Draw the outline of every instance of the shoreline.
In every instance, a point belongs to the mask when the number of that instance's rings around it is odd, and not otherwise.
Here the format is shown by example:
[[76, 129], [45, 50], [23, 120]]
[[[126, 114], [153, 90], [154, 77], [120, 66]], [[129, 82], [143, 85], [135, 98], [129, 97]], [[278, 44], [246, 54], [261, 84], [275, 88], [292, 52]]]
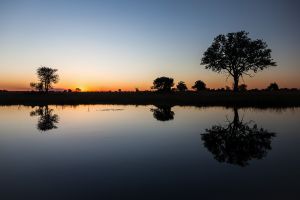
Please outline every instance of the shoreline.
[[193, 106], [210, 106], [241, 107], [300, 107], [300, 90], [295, 91], [249, 91], [237, 93], [230, 91], [219, 91], [183, 92], [162, 93], [154, 92], [81, 92], [77, 93], [51, 92], [47, 94], [32, 92], [0, 92], [0, 105], [4, 106], [7, 105], [26, 105], [30, 106], [43, 105], [58, 105], [103, 104], [135, 105], [150, 105]]

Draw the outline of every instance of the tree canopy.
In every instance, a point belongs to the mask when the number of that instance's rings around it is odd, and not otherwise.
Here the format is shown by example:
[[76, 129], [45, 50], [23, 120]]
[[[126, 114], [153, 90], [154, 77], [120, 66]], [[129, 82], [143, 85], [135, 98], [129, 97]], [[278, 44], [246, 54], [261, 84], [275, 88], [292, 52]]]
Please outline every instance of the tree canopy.
[[271, 91], [275, 91], [279, 90], [279, 87], [277, 83], [275, 82], [273, 83], [271, 83], [267, 88], [267, 90]]
[[178, 90], [178, 91], [182, 92], [187, 90], [187, 88], [186, 84], [182, 81], [181, 81], [179, 82], [178, 82], [177, 86], [176, 86]]
[[53, 69], [48, 67], [42, 66], [37, 69], [37, 74], [39, 81], [38, 83], [30, 83], [30, 86], [35, 89], [39, 91], [48, 92], [50, 88], [51, 89], [53, 88], [53, 84], [58, 83], [59, 79], [59, 77], [57, 73], [58, 70], [57, 69]]
[[153, 82], [153, 84], [152, 89], [156, 89], [157, 91], [164, 92], [170, 92], [172, 87], [174, 86], [174, 82], [173, 78], [165, 77], [158, 77], [160, 78], [156, 78]]
[[202, 91], [206, 89], [206, 85], [203, 81], [199, 80], [197, 80], [194, 85], [194, 86], [191, 87], [197, 91]]
[[207, 69], [211, 69], [212, 71], [220, 73], [221, 72], [225, 73], [233, 78], [234, 83], [233, 85], [234, 91], [238, 91], [238, 84], [240, 79], [245, 75], [252, 77], [257, 72], [271, 66], [276, 66], [276, 64], [271, 57], [271, 49], [269, 49], [266, 43], [260, 39], [254, 40], [248, 37], [248, 33], [244, 31], [229, 33], [226, 35], [221, 34], [216, 37], [211, 45], [204, 53], [201, 63]]

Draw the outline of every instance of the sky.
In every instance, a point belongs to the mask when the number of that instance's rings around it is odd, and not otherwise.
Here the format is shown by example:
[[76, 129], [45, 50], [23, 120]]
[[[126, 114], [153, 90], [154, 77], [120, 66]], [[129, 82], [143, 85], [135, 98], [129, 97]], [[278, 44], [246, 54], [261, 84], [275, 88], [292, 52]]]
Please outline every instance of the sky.
[[200, 64], [203, 53], [210, 45], [217, 35], [243, 30], [247, 31], [252, 39], [263, 39], [272, 50], [272, 57], [278, 66], [269, 68], [256, 74], [253, 78], [244, 78], [244, 82], [250, 88], [265, 88], [272, 82], [277, 82], [280, 87], [300, 88], [300, 54], [300, 38], [299, 13], [300, 3], [296, 0], [209, 0], [205, 1], [183, 0], [90, 0], [39, 0], [0, 0], [0, 89], [15, 90], [30, 90], [29, 82], [37, 81], [36, 69], [41, 66], [46, 66], [58, 69], [60, 81], [54, 86], [59, 89], [80, 88], [84, 91], [133, 90], [137, 87], [141, 90], [149, 90], [155, 78], [162, 76], [174, 77], [175, 82], [184, 81], [190, 88], [196, 80], [203, 80], [209, 88], [219, 88], [232, 85], [232, 80], [224, 74], [218, 74], [206, 69]]

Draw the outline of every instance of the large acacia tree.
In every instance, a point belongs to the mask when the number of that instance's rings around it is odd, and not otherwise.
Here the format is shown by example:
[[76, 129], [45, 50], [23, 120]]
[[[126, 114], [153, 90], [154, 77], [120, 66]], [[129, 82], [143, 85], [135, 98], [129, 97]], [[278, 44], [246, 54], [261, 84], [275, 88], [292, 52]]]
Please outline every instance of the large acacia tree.
[[221, 34], [216, 37], [211, 45], [204, 53], [201, 63], [206, 69], [210, 69], [218, 73], [223, 72], [232, 77], [233, 79], [233, 87], [234, 91], [238, 91], [239, 80], [245, 75], [252, 77], [257, 72], [271, 66], [276, 66], [276, 64], [271, 57], [271, 49], [269, 49], [266, 43], [260, 39], [254, 40], [248, 37], [248, 33], [244, 31], [229, 33], [226, 35]]
[[58, 70], [57, 69], [53, 69], [48, 67], [42, 66], [37, 69], [37, 74], [39, 81], [38, 83], [30, 83], [30, 86], [35, 89], [39, 91], [43, 91], [47, 93], [49, 90], [53, 88], [53, 84], [57, 83], [59, 81], [59, 77], [57, 73]]

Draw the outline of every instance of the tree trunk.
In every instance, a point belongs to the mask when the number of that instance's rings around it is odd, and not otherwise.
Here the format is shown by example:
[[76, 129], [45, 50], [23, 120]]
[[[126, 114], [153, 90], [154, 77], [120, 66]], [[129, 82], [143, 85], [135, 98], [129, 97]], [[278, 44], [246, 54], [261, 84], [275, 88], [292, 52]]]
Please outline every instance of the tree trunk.
[[48, 93], [48, 86], [46, 81], [45, 80], [44, 85], [45, 93]]
[[235, 75], [237, 76], [234, 76], [234, 86], [233, 90], [234, 92], [238, 92], [239, 88], [238, 87], [239, 80], [239, 76]]
[[239, 123], [239, 116], [237, 107], [235, 107], [233, 108], [234, 114], [234, 126], [237, 127]]

